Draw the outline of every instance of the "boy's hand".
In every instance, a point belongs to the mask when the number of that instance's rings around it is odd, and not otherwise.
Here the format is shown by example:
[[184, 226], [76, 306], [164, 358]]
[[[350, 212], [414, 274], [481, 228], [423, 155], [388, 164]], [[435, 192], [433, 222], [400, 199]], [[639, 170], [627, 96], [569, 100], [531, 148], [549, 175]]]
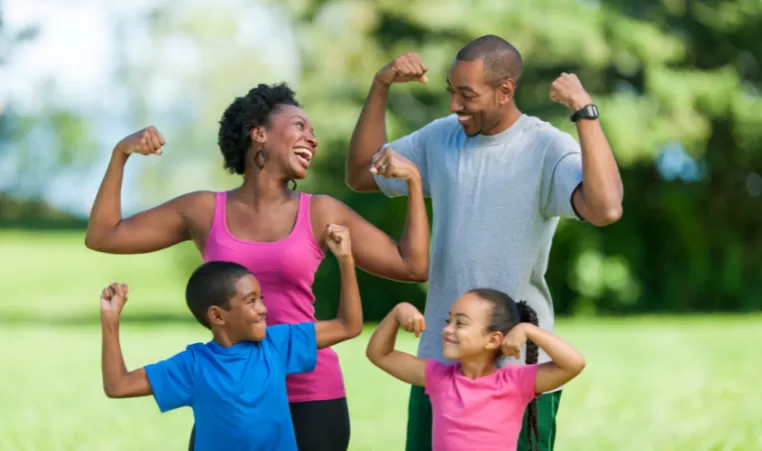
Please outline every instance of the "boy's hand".
[[332, 253], [339, 259], [347, 259], [352, 257], [351, 243], [348, 228], [344, 226], [333, 224], [328, 224], [326, 232], [327, 236], [326, 238], [327, 244]]
[[416, 337], [420, 337], [420, 335], [426, 328], [424, 316], [421, 313], [416, 307], [409, 303], [404, 302], [399, 304], [395, 308], [397, 321], [405, 331], [414, 333]]
[[501, 345], [501, 350], [504, 355], [518, 359], [520, 359], [522, 346], [527, 340], [526, 323], [522, 324], [520, 323], [511, 329], [505, 336]]
[[125, 284], [113, 283], [102, 291], [100, 302], [100, 307], [102, 316], [111, 319], [118, 319], [121, 312], [128, 298], [128, 286]]

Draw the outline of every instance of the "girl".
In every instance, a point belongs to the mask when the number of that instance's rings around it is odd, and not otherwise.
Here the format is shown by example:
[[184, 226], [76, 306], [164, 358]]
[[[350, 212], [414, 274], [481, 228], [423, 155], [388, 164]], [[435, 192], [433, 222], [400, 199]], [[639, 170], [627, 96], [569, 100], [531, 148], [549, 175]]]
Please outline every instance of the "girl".
[[[399, 303], [379, 325], [368, 344], [367, 355], [372, 363], [400, 380], [423, 387], [431, 400], [433, 419], [432, 444], [435, 451], [496, 450], [516, 450], [525, 410], [528, 405], [529, 445], [533, 450], [537, 433], [533, 399], [540, 394], [557, 388], [577, 376], [585, 366], [584, 357], [562, 339], [538, 327], [535, 312], [524, 302], [515, 303], [506, 293], [490, 289], [475, 289], [456, 300], [451, 309], [447, 323], [443, 330], [443, 356], [457, 363], [449, 364], [419, 358], [394, 349], [397, 329], [401, 326], [418, 337], [426, 327], [422, 314], [411, 304]], [[501, 353], [519, 359], [523, 343], [526, 343], [526, 365], [508, 365], [498, 370], [496, 362]], [[536, 365], [539, 345], [553, 361]]]
[[[344, 225], [352, 236], [352, 253], [357, 266], [378, 276], [401, 281], [423, 281], [428, 278], [429, 256], [429, 228], [420, 173], [413, 164], [401, 157], [389, 153], [368, 170], [383, 172], [383, 176], [402, 179], [409, 189], [408, 216], [403, 236], [399, 243], [366, 221], [343, 203], [331, 197], [297, 193], [288, 184], [304, 178], [318, 150], [318, 142], [308, 116], [300, 107], [292, 90], [284, 84], [270, 86], [262, 84], [235, 99], [222, 115], [218, 137], [225, 168], [242, 177], [241, 186], [228, 192], [192, 192], [130, 217], [122, 217], [120, 198], [124, 166], [132, 154], [161, 155], [165, 138], [152, 126], [125, 138], [116, 146], [91, 211], [85, 245], [97, 251], [115, 254], [135, 254], [157, 251], [188, 240], [195, 243], [205, 261], [230, 261], [244, 266], [259, 280], [268, 297], [264, 302], [268, 308], [267, 325], [315, 322], [312, 285], [327, 246], [329, 224]], [[329, 347], [319, 350], [315, 371], [290, 375], [286, 384], [299, 451], [343, 451], [348, 449], [350, 426], [343, 378], [337, 354]]]

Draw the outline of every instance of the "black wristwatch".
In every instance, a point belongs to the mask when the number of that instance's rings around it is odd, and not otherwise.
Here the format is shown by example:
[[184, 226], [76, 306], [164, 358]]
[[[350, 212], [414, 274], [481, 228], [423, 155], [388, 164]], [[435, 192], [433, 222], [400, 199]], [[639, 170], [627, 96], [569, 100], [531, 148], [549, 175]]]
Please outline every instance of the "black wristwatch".
[[576, 122], [580, 119], [597, 119], [599, 116], [598, 110], [596, 105], [592, 104], [588, 104], [579, 110], [574, 113], [570, 118], [571, 122]]

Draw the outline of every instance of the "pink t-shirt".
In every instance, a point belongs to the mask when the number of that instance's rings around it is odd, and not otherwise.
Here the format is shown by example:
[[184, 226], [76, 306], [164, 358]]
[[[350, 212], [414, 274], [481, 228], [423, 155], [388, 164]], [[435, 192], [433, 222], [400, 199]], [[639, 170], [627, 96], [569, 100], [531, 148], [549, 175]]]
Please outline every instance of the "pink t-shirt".
[[501, 451], [516, 450], [526, 407], [536, 396], [534, 388], [538, 365], [507, 365], [491, 375], [475, 379], [470, 379], [462, 375], [460, 363], [446, 364], [430, 359], [426, 365], [425, 390], [431, 401], [433, 414], [432, 443], [434, 451]]

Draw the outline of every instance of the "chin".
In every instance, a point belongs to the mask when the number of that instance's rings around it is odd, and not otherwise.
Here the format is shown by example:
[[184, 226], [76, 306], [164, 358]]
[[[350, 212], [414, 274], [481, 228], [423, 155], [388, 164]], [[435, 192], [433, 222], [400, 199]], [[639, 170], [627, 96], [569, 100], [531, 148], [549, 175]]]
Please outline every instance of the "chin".
[[477, 135], [480, 133], [480, 129], [474, 126], [469, 126], [467, 127], [463, 127], [464, 132], [468, 137], [472, 137]]
[[444, 357], [448, 360], [455, 361], [459, 360], [460, 356], [460, 353], [453, 349], [448, 349], [448, 345], [446, 345], [443, 349], [443, 357]]
[[257, 342], [265, 339], [267, 334], [266, 327], [257, 327], [253, 330], [252, 330], [248, 338], [248, 340]]

